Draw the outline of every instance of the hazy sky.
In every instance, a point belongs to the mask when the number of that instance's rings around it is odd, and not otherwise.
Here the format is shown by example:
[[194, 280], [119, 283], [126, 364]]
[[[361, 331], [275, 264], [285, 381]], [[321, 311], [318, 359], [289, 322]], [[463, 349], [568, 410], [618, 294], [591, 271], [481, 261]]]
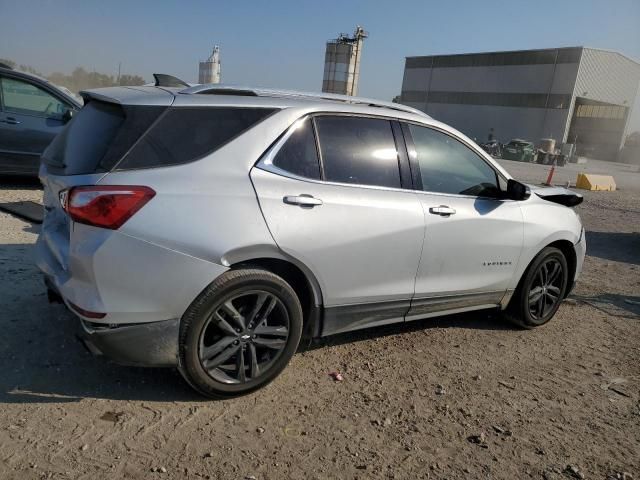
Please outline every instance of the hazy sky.
[[[496, 0], [442, 1], [410, 0], [364, 1], [334, 0], [310, 1], [301, 0], [239, 1], [134, 1], [106, 0], [64, 1], [0, 0], [0, 56], [30, 65], [46, 74], [56, 71], [70, 72], [76, 65], [114, 75], [121, 61], [123, 73], [139, 74], [149, 80], [154, 72], [170, 73], [189, 81], [197, 81], [198, 61], [207, 58], [214, 43], [221, 46], [223, 82], [305, 90], [321, 90], [325, 42], [341, 32], [351, 33], [357, 23], [363, 25], [371, 35], [365, 42], [361, 66], [360, 95], [388, 100], [400, 93], [405, 56], [568, 46], [586, 46], [617, 50], [636, 60], [640, 59], [640, 0], [591, 1], [587, 0], [500, 1]], [[636, 104], [632, 120], [634, 129], [640, 129], [640, 99]]]

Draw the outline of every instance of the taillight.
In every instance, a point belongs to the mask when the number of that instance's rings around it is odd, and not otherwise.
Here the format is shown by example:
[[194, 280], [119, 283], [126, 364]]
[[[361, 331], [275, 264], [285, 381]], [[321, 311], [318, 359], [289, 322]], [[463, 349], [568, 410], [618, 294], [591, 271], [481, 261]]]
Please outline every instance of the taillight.
[[69, 303], [69, 307], [77, 313], [85, 317], [95, 319], [101, 319], [105, 317], [107, 313], [89, 311], [82, 308], [70, 302]]
[[119, 228], [151, 199], [155, 196], [155, 191], [148, 187], [142, 186], [81, 186], [72, 188], [60, 197], [63, 208], [75, 222], [114, 230]]

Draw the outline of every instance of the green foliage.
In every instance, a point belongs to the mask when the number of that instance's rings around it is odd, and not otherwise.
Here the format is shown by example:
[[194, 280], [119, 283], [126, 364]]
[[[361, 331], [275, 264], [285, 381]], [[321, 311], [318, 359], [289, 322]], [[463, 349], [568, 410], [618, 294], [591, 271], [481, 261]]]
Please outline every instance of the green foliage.
[[15, 68], [16, 63], [10, 59], [0, 58], [0, 63], [4, 64], [10, 67], [11, 68]]
[[144, 78], [138, 75], [128, 75], [124, 74], [122, 75], [121, 75], [119, 84], [125, 86], [136, 86], [143, 85], [148, 82], [145, 82]]
[[[121, 75], [119, 83], [116, 76], [109, 75], [97, 72], [90, 72], [79, 66], [70, 74], [55, 72], [47, 76], [42, 74], [29, 65], [18, 65], [17, 70], [43, 77], [56, 85], [63, 86], [76, 93], [82, 90], [120, 85], [127, 86], [137, 86], [146, 83], [142, 76], [125, 74]], [[16, 62], [8, 59], [0, 59], [0, 63], [4, 63], [16, 69]]]

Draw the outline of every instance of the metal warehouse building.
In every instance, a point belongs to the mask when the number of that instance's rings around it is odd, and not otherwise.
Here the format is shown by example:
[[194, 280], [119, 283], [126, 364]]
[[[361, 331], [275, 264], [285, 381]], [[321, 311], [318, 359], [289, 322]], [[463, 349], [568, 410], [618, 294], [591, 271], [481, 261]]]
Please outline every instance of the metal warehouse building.
[[479, 141], [486, 141], [491, 129], [495, 138], [503, 142], [516, 138], [528, 139], [537, 144], [541, 138], [555, 138], [558, 143], [576, 143], [577, 154], [615, 161], [625, 136], [628, 122], [640, 81], [640, 64], [619, 53], [583, 47], [566, 48], [412, 57], [406, 58], [401, 97], [401, 103], [420, 109], [435, 118], [451, 125]]

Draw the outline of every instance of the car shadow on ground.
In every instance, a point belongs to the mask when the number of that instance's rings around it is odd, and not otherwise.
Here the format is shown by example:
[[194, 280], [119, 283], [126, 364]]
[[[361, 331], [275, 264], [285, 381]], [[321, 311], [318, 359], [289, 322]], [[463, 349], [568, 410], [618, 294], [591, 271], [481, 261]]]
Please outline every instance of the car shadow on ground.
[[624, 318], [640, 320], [640, 296], [626, 295], [607, 293], [596, 295], [570, 295], [576, 301], [584, 303], [593, 307], [612, 317]]
[[600, 232], [586, 231], [587, 253], [590, 256], [612, 261], [621, 262], [637, 265], [640, 265], [640, 232]]
[[[3, 334], [0, 338], [0, 364], [3, 368], [0, 377], [0, 404], [29, 403], [73, 403], [88, 398], [158, 402], [209, 402], [189, 388], [175, 369], [122, 367], [103, 358], [92, 357], [77, 336], [80, 328], [78, 320], [61, 304], [49, 304], [41, 274], [33, 263], [34, 246], [29, 244], [0, 245], [0, 275], [6, 286], [0, 293], [0, 328]], [[475, 312], [381, 327], [334, 336], [316, 343], [311, 349], [330, 347], [344, 343], [364, 341], [380, 336], [401, 334], [432, 328], [469, 328], [491, 330], [512, 328], [500, 319], [485, 312]]]
[[457, 328], [485, 330], [517, 330], [519, 329], [505, 320], [494, 310], [485, 310], [444, 316], [382, 326], [339, 334], [317, 340], [311, 343], [305, 350], [313, 350], [333, 346], [371, 340], [371, 339], [433, 329]]

